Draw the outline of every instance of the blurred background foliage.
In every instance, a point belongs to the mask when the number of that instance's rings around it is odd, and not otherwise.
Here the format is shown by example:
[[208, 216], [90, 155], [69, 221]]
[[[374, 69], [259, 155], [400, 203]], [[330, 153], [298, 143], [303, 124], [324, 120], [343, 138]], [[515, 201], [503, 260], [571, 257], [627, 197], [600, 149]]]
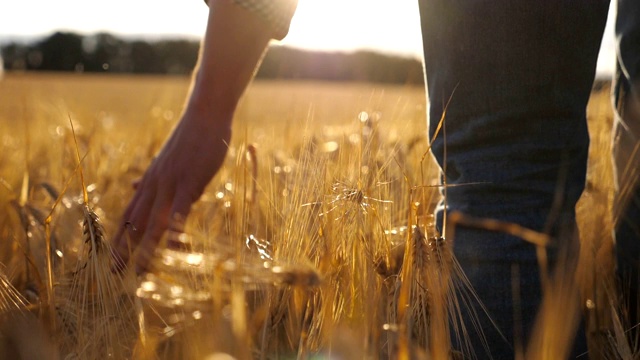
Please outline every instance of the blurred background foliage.
[[[199, 49], [199, 41], [180, 39], [146, 40], [120, 38], [107, 33], [99, 33], [91, 35], [83, 35], [67, 32], [55, 32], [48, 37], [27, 43], [11, 42], [0, 47], [5, 70], [22, 71], [26, 70], [104, 73], [169, 74], [185, 75], [190, 73], [196, 62]], [[386, 55], [371, 51], [343, 52], [325, 52], [309, 51], [279, 46], [271, 46], [256, 77], [266, 79], [282, 79], [346, 81], [357, 81], [404, 84], [423, 84], [423, 75], [421, 62], [417, 59]]]

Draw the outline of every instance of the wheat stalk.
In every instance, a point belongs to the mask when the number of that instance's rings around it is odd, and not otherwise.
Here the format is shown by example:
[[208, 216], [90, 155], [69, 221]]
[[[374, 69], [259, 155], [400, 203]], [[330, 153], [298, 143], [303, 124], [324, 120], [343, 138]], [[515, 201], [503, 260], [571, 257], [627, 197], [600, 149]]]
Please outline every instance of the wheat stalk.
[[70, 120], [76, 146], [76, 154], [83, 193], [82, 216], [82, 243], [75, 270], [64, 277], [58, 288], [60, 300], [56, 307], [56, 312], [62, 323], [61, 331], [63, 352], [68, 355], [85, 359], [97, 359], [106, 355], [117, 358], [127, 357], [132, 351], [132, 343], [136, 336], [135, 306], [125, 276], [132, 276], [128, 273], [122, 274], [112, 271], [116, 264], [114, 252], [106, 239], [103, 227], [98, 216], [89, 204], [88, 194], [85, 186], [79, 151], [72, 122]]

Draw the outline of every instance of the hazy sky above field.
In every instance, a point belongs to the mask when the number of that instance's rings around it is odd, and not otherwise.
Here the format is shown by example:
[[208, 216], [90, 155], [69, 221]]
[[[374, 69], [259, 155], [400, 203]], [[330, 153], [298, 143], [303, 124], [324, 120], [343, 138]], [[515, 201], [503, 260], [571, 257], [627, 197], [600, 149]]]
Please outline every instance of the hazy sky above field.
[[[179, 36], [200, 37], [206, 26], [207, 8], [203, 0], [114, 0], [99, 2], [80, 0], [30, 0], [26, 1], [9, 1], [0, 13], [0, 41], [5, 41], [10, 37], [25, 37], [48, 34], [55, 30], [65, 30], [87, 33], [106, 31], [120, 35], [169, 36]], [[418, 57], [421, 52], [421, 39], [417, 6], [417, 0], [299, 0], [299, 6], [288, 36], [281, 44], [319, 50], [340, 50], [369, 49]], [[613, 33], [610, 21], [604, 43], [599, 67], [601, 71], [611, 71], [614, 63]], [[87, 4], [105, 4], [102, 8]]]

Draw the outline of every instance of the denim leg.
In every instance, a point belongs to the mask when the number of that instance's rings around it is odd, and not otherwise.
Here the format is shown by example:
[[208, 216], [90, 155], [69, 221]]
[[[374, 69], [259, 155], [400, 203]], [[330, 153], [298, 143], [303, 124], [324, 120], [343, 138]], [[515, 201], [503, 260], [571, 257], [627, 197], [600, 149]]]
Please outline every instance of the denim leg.
[[[550, 250], [550, 262], [554, 263], [556, 250], [562, 246], [577, 247], [571, 236], [559, 236], [575, 231], [575, 205], [584, 188], [589, 140], [586, 122], [586, 105], [590, 95], [599, 47], [607, 16], [609, 1], [605, 0], [420, 0], [420, 7], [427, 89], [429, 100], [429, 128], [431, 137], [446, 109], [445, 127], [433, 144], [433, 152], [443, 170], [448, 184], [470, 184], [448, 188], [446, 203], [449, 211], [459, 211], [469, 215], [512, 222], [556, 236], [557, 241]], [[480, 324], [490, 348], [490, 355], [484, 351], [480, 337], [473, 330], [470, 312], [462, 313], [463, 320], [471, 329], [469, 336], [474, 351], [479, 358], [509, 359], [513, 357], [514, 331], [523, 334], [526, 343], [542, 296], [535, 248], [522, 240], [505, 234], [460, 227], [453, 240], [454, 253], [505, 340], [484, 316], [480, 316]], [[520, 295], [515, 319], [512, 295], [512, 273], [514, 268], [519, 270]], [[523, 326], [521, 330], [514, 330], [514, 319]]]
[[[640, 4], [637, 0], [619, 0], [616, 26], [618, 62], [616, 75], [614, 81], [614, 106], [616, 114], [613, 132], [613, 153], [616, 194], [614, 205], [614, 215], [616, 223], [616, 241], [617, 271], [625, 304], [629, 313], [624, 314], [628, 321], [627, 326], [631, 327], [640, 321], [638, 314], [638, 293], [640, 289], [640, 282], [638, 271], [640, 264], [640, 190], [638, 182], [640, 166]], [[634, 342], [638, 340], [638, 329], [629, 336]]]

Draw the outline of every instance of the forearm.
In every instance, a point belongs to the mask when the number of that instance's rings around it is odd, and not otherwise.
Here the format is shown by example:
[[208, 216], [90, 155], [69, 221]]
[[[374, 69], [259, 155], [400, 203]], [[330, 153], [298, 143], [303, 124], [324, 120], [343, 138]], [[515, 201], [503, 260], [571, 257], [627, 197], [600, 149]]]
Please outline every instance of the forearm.
[[192, 91], [188, 103], [188, 109], [208, 112], [212, 114], [232, 114], [239, 100], [252, 78], [259, 64], [263, 54], [272, 36], [271, 26], [255, 14], [235, 4], [230, 0], [211, 0], [209, 3], [210, 9], [207, 28], [203, 42], [199, 60], [195, 71]]
[[235, 109], [241, 96], [251, 80], [270, 39], [278, 36], [278, 28], [254, 12], [229, 0], [211, 0], [208, 24], [187, 105], [180, 121], [157, 156], [148, 168], [138, 186], [136, 193], [123, 214], [119, 230], [114, 239], [114, 246], [120, 258], [118, 268], [127, 263], [132, 256], [138, 273], [146, 269], [163, 234], [167, 228], [181, 229], [193, 203], [199, 199], [208, 183], [223, 164], [231, 135], [231, 123]]

